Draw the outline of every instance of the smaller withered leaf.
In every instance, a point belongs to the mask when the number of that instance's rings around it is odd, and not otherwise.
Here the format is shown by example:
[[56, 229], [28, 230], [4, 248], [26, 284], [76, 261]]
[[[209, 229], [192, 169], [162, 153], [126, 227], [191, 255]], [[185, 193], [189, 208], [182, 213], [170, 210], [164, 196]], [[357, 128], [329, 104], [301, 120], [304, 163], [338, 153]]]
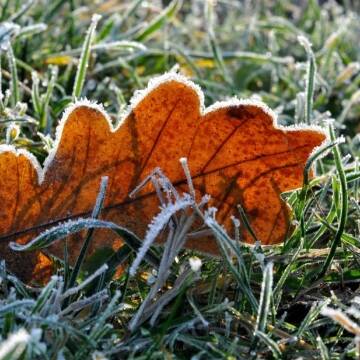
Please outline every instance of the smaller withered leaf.
[[[146, 231], [149, 222], [159, 212], [159, 202], [154, 189], [149, 183], [134, 199], [128, 195], [154, 168], [159, 167], [180, 192], [187, 191], [186, 179], [179, 160], [182, 156], [187, 158], [197, 195], [211, 194], [210, 205], [218, 208], [217, 220], [232, 232], [231, 214], [238, 216], [237, 204], [241, 204], [258, 239], [264, 244], [274, 244], [282, 242], [289, 230], [290, 208], [280, 199], [280, 193], [300, 187], [302, 183], [304, 165], [311, 152], [326, 140], [324, 132], [310, 128], [281, 128], [277, 126], [274, 113], [262, 103], [237, 100], [216, 104], [204, 111], [202, 92], [196, 85], [181, 76], [172, 74], [155, 79], [133, 99], [130, 112], [118, 127], [114, 129], [108, 116], [100, 107], [87, 102], [75, 104], [66, 111], [57, 130], [56, 149], [47, 157], [43, 170], [36, 160], [26, 152], [7, 146], [0, 146], [0, 243], [1, 257], [6, 260], [10, 269], [28, 281], [40, 267], [39, 263], [48, 264], [43, 255], [35, 253], [17, 254], [8, 248], [9, 241], [26, 243], [46, 229], [63, 220], [89, 216], [96, 200], [101, 177], [109, 176], [109, 184], [101, 218], [114, 222], [131, 230], [141, 238]], [[103, 246], [118, 248], [122, 241], [108, 230], [95, 230], [90, 252]], [[189, 240], [186, 246], [206, 253], [217, 254], [218, 250], [214, 240], [207, 237]], [[81, 235], [71, 237], [68, 244], [70, 259], [73, 263], [83, 242]], [[48, 250], [56, 256], [62, 257], [63, 243], [58, 242]], [[242, 227], [242, 239], [247, 242], [254, 242], [252, 236]]]

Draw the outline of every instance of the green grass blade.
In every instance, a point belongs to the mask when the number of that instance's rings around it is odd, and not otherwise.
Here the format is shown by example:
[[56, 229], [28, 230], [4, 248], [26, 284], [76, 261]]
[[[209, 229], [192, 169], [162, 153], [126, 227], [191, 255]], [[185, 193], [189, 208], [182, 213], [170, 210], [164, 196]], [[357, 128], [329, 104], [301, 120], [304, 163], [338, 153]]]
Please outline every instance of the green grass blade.
[[297, 330], [296, 336], [300, 339], [303, 335], [305, 331], [306, 332], [311, 324], [317, 319], [321, 312], [323, 308], [327, 306], [329, 304], [330, 300], [330, 299], [327, 300], [321, 303], [314, 303], [311, 308], [306, 315], [304, 319], [301, 323]]
[[74, 101], [79, 98], [80, 98], [85, 80], [88, 65], [91, 51], [91, 46], [95, 36], [95, 32], [97, 24], [101, 17], [100, 15], [94, 15], [91, 20], [91, 23], [89, 28], [83, 45], [82, 52], [79, 62], [73, 88], [73, 92], [72, 96]]
[[282, 354], [280, 349], [277, 343], [273, 340], [266, 334], [265, 333], [258, 330], [255, 332], [255, 336], [256, 336], [267, 345], [267, 347], [271, 350], [273, 355], [275, 359], [280, 359], [282, 358]]
[[[89, 228], [87, 232], [84, 242], [82, 246], [77, 260], [75, 264], [74, 268], [71, 273], [70, 279], [68, 284], [68, 288], [73, 287], [79, 274], [82, 265], [85, 259], [86, 254], [90, 244], [94, 230], [93, 228]], [[99, 192], [96, 201], [96, 203], [93, 209], [92, 216], [93, 219], [97, 219], [100, 214], [104, 201], [107, 187], [108, 183], [108, 177], [102, 177]]]
[[273, 263], [268, 263], [265, 267], [263, 273], [263, 278], [260, 297], [259, 308], [256, 323], [255, 329], [255, 333], [258, 331], [263, 332], [266, 330], [267, 320], [270, 309], [270, 305], [273, 292], [272, 286], [273, 286]]
[[18, 76], [16, 62], [12, 47], [10, 44], [8, 50], [7, 54], [8, 56], [8, 60], [11, 76], [11, 101], [13, 108], [20, 100], [20, 92]]
[[150, 22], [150, 24], [143, 29], [135, 36], [135, 40], [139, 42], [141, 42], [145, 40], [149, 37], [154, 33], [164, 26], [164, 24], [176, 14], [181, 7], [182, 5], [182, 0], [173, 0], [154, 20]]
[[315, 82], [316, 70], [316, 65], [315, 56], [312, 50], [311, 46], [312, 46], [308, 39], [303, 36], [298, 36], [298, 40], [305, 49], [307, 54], [308, 60], [307, 65], [306, 80], [305, 95], [306, 99], [305, 106], [305, 120], [307, 124], [311, 124], [312, 111], [313, 107], [314, 86]]
[[[345, 172], [341, 161], [341, 157], [339, 148], [340, 147], [336, 146], [333, 148], [333, 152], [335, 163], [339, 178], [341, 193], [341, 202], [339, 212], [339, 223], [337, 231], [332, 242], [329, 254], [326, 259], [324, 264], [322, 267], [318, 277], [324, 276], [330, 265], [334, 257], [336, 250], [340, 243], [342, 235], [344, 231], [347, 220], [348, 214], [348, 189], [347, 185]], [[331, 140], [335, 142], [335, 134], [332, 125], [329, 126]]]

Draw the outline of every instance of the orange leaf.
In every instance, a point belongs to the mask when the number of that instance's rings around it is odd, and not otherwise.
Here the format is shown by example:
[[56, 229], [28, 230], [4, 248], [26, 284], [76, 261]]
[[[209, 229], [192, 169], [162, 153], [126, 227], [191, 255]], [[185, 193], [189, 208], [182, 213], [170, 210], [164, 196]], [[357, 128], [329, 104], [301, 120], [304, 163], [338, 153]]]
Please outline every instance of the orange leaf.
[[[36, 265], [38, 255], [19, 255], [8, 249], [8, 242], [15, 240], [19, 243], [26, 243], [45, 229], [61, 221], [90, 215], [95, 202], [101, 177], [109, 176], [109, 183], [102, 217], [130, 229], [141, 237], [146, 231], [147, 225], [159, 210], [159, 203], [154, 190], [149, 183], [133, 200], [127, 195], [156, 167], [160, 167], [179, 191], [187, 191], [186, 181], [179, 159], [186, 156], [198, 196], [206, 193], [211, 195], [210, 205], [218, 207], [217, 218], [230, 232], [232, 228], [231, 215], [238, 215], [237, 204], [241, 204], [257, 237], [264, 244], [275, 244], [283, 241], [289, 229], [289, 208], [280, 198], [279, 193], [302, 186], [304, 165], [310, 153], [327, 138], [323, 131], [310, 128], [282, 128], [277, 126], [274, 113], [262, 103], [237, 100], [216, 104], [204, 111], [202, 92], [195, 84], [178, 75], [171, 74], [153, 80], [145, 91], [138, 94], [132, 101], [131, 110], [117, 129], [113, 129], [110, 119], [100, 106], [85, 102], [76, 103], [66, 111], [57, 130], [57, 139], [55, 148], [46, 160], [43, 170], [29, 153], [6, 146], [0, 146], [0, 227], [1, 251], [12, 271], [27, 279]], [[119, 247], [122, 243], [110, 231], [96, 229], [90, 252], [101, 246]], [[206, 238], [189, 240], [187, 247], [217, 255], [218, 249], [213, 239]], [[82, 243], [81, 235], [71, 237], [69, 245], [71, 262], [75, 261]], [[59, 242], [50, 248], [50, 253], [61, 256], [63, 244]], [[243, 240], [252, 243], [252, 237], [243, 229]]]

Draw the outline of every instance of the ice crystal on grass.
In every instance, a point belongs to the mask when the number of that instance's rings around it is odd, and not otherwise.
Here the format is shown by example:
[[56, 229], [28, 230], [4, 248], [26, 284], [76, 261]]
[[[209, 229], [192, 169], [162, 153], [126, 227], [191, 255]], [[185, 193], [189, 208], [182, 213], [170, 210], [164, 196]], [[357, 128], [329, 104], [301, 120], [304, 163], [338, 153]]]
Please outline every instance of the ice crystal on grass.
[[163, 230], [167, 227], [168, 231], [162, 256], [156, 278], [153, 283], [147, 296], [140, 306], [136, 313], [129, 323], [129, 327], [131, 331], [136, 330], [140, 324], [151, 317], [150, 324], [154, 325], [164, 306], [171, 301], [190, 276], [188, 264], [186, 265], [178, 276], [172, 289], [167, 291], [154, 301], [157, 294], [164, 285], [170, 273], [170, 268], [179, 252], [183, 248], [184, 244], [198, 214], [195, 209], [198, 209], [204, 205], [204, 199], [202, 199], [200, 204], [196, 204], [194, 196], [195, 192], [191, 190], [191, 185], [189, 186], [190, 194], [184, 193], [181, 196], [176, 189], [160, 169], [155, 169], [133, 192], [133, 194], [141, 189], [148, 181], [152, 182], [157, 192], [158, 197], [161, 204], [160, 211], [154, 218], [149, 226], [142, 245], [137, 253], [137, 255], [131, 266], [129, 271], [130, 275], [134, 276], [141, 261], [153, 242], [160, 236], [164, 236]]
[[[177, 294], [179, 290], [189, 282], [193, 282], [200, 274], [200, 269], [202, 265], [202, 261], [196, 257], [191, 257], [188, 262], [181, 264], [173, 287], [162, 294], [159, 294], [170, 274], [170, 270], [174, 263], [177, 256], [182, 249], [188, 237], [193, 236], [204, 231], [202, 224], [202, 229], [194, 229], [195, 220], [200, 218], [202, 223], [207, 224], [206, 219], [210, 214], [212, 221], [216, 222], [215, 217], [216, 209], [203, 210], [209, 200], [209, 196], [203, 196], [198, 203], [196, 200], [196, 196], [186, 158], [182, 158], [180, 161], [185, 173], [189, 190], [189, 194], [187, 193], [179, 194], [176, 189], [165, 176], [160, 169], [156, 169], [134, 191], [138, 191], [150, 180], [156, 189], [161, 205], [159, 214], [155, 217], [150, 225], [144, 240], [143, 244], [139, 250], [135, 259], [130, 268], [130, 275], [134, 275], [142, 259], [156, 238], [165, 236], [163, 230], [167, 228], [167, 234], [163, 252], [156, 278], [152, 283], [149, 293], [129, 323], [129, 327], [131, 331], [135, 331], [143, 322], [150, 318], [150, 323], [153, 327], [162, 310]], [[200, 312], [197, 316], [205, 323]], [[194, 304], [191, 307], [196, 308]]]
[[171, 203], [161, 208], [160, 213], [154, 218], [150, 224], [142, 245], [137, 254], [136, 258], [132, 264], [129, 271], [131, 276], [134, 276], [137, 269], [140, 263], [148, 249], [158, 236], [159, 234], [168, 223], [173, 215], [179, 211], [187, 208], [193, 204], [193, 200], [188, 194], [184, 194], [183, 197], [174, 203]]
[[[20, 283], [9, 291], [13, 294], [2, 301], [0, 315], [0, 322], [10, 313], [13, 320], [14, 333], [2, 342], [0, 346], [0, 358], [18, 359], [22, 354], [26, 354], [26, 358], [44, 358], [48, 351], [48, 347], [51, 343], [51, 351], [56, 350], [56, 346], [60, 346], [69, 340], [78, 342], [78, 347], [74, 352], [80, 356], [87, 354], [95, 344], [100, 343], [104, 346], [111, 346], [113, 339], [103, 340], [107, 333], [99, 330], [106, 320], [116, 312], [120, 291], [111, 296], [108, 289], [93, 290], [92, 294], [87, 294], [90, 286], [95, 284], [101, 272], [106, 271], [105, 265], [85, 279], [81, 284], [67, 290], [65, 289], [63, 276], [54, 275], [48, 284], [39, 291], [35, 288], [27, 287]], [[14, 278], [2, 273], [2, 284], [11, 284]], [[20, 290], [30, 296], [37, 295], [35, 300], [31, 299], [19, 299]], [[97, 313], [98, 321], [94, 322], [92, 317]], [[19, 326], [22, 324], [26, 325], [26, 330]], [[68, 301], [71, 296], [72, 302]], [[90, 347], [89, 339], [92, 343]]]
[[330, 318], [338, 323], [345, 329], [358, 337], [360, 337], [360, 326], [353, 321], [342, 311], [338, 309], [334, 309], [329, 307], [325, 307], [321, 312], [321, 314]]
[[19, 329], [18, 331], [10, 335], [7, 340], [3, 342], [0, 346], [0, 359], [16, 359], [20, 358], [31, 338], [30, 334], [24, 329]]
[[0, 25], [0, 51], [7, 51], [10, 45], [10, 41], [12, 37], [16, 35], [20, 30], [20, 26], [12, 22], [2, 22]]
[[[356, 295], [351, 301], [349, 306], [341, 305], [341, 308], [336, 308], [325, 305], [321, 311], [322, 315], [329, 318], [354, 336], [353, 340], [358, 352], [360, 348], [360, 298]], [[339, 300], [334, 296], [333, 297], [335, 303], [339, 304]]]
[[191, 257], [189, 260], [190, 268], [191, 266], [192, 271], [196, 272], [200, 271], [202, 264], [202, 262], [200, 258], [196, 257]]

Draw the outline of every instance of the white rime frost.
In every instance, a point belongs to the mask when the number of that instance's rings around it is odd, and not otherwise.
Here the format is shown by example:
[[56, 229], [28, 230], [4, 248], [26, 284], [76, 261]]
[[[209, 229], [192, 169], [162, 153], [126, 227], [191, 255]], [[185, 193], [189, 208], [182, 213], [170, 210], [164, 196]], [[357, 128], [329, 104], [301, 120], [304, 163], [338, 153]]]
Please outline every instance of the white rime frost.
[[2, 359], [13, 356], [15, 359], [18, 355], [19, 357], [25, 348], [26, 344], [30, 341], [30, 334], [24, 329], [20, 329], [15, 333], [11, 334], [7, 340], [3, 342], [0, 346], [0, 359]]
[[[205, 109], [204, 100], [204, 95], [200, 87], [184, 76], [173, 72], [169, 72], [157, 77], [152, 78], [145, 89], [136, 91], [130, 101], [130, 104], [116, 127], [112, 125], [111, 119], [101, 104], [94, 103], [86, 99], [77, 100], [65, 110], [59, 123], [56, 130], [56, 135], [53, 148], [49, 153], [42, 168], [34, 156], [29, 152], [24, 149], [20, 150], [4, 145], [0, 145], [0, 154], [6, 152], [11, 152], [19, 156], [21, 155], [27, 157], [37, 172], [39, 185], [43, 182], [47, 170], [54, 159], [62, 136], [63, 130], [70, 114], [79, 107], [84, 106], [94, 109], [100, 112], [107, 122], [110, 130], [112, 133], [118, 130], [136, 106], [148, 96], [153, 90], [167, 82], [176, 81], [190, 87], [197, 95], [199, 99], [199, 106], [200, 114], [203, 116], [215, 111], [231, 106], [251, 105], [259, 108], [272, 118], [274, 128], [287, 132], [307, 129], [311, 129], [323, 133], [329, 141], [329, 133], [320, 126], [299, 124], [291, 126], [284, 127], [278, 124], [276, 113], [261, 101], [256, 101], [252, 99], [243, 99], [233, 98], [225, 101], [217, 102]], [[318, 150], [315, 148], [312, 153]]]
[[178, 211], [184, 209], [189, 206], [193, 205], [194, 201], [188, 194], [184, 194], [184, 196], [174, 203], [170, 203], [163, 207], [162, 206], [160, 212], [152, 221], [149, 226], [145, 237], [142, 245], [137, 254], [137, 256], [131, 266], [129, 272], [131, 276], [135, 275], [137, 269], [146, 253], [161, 231], [167, 224], [172, 216]]

